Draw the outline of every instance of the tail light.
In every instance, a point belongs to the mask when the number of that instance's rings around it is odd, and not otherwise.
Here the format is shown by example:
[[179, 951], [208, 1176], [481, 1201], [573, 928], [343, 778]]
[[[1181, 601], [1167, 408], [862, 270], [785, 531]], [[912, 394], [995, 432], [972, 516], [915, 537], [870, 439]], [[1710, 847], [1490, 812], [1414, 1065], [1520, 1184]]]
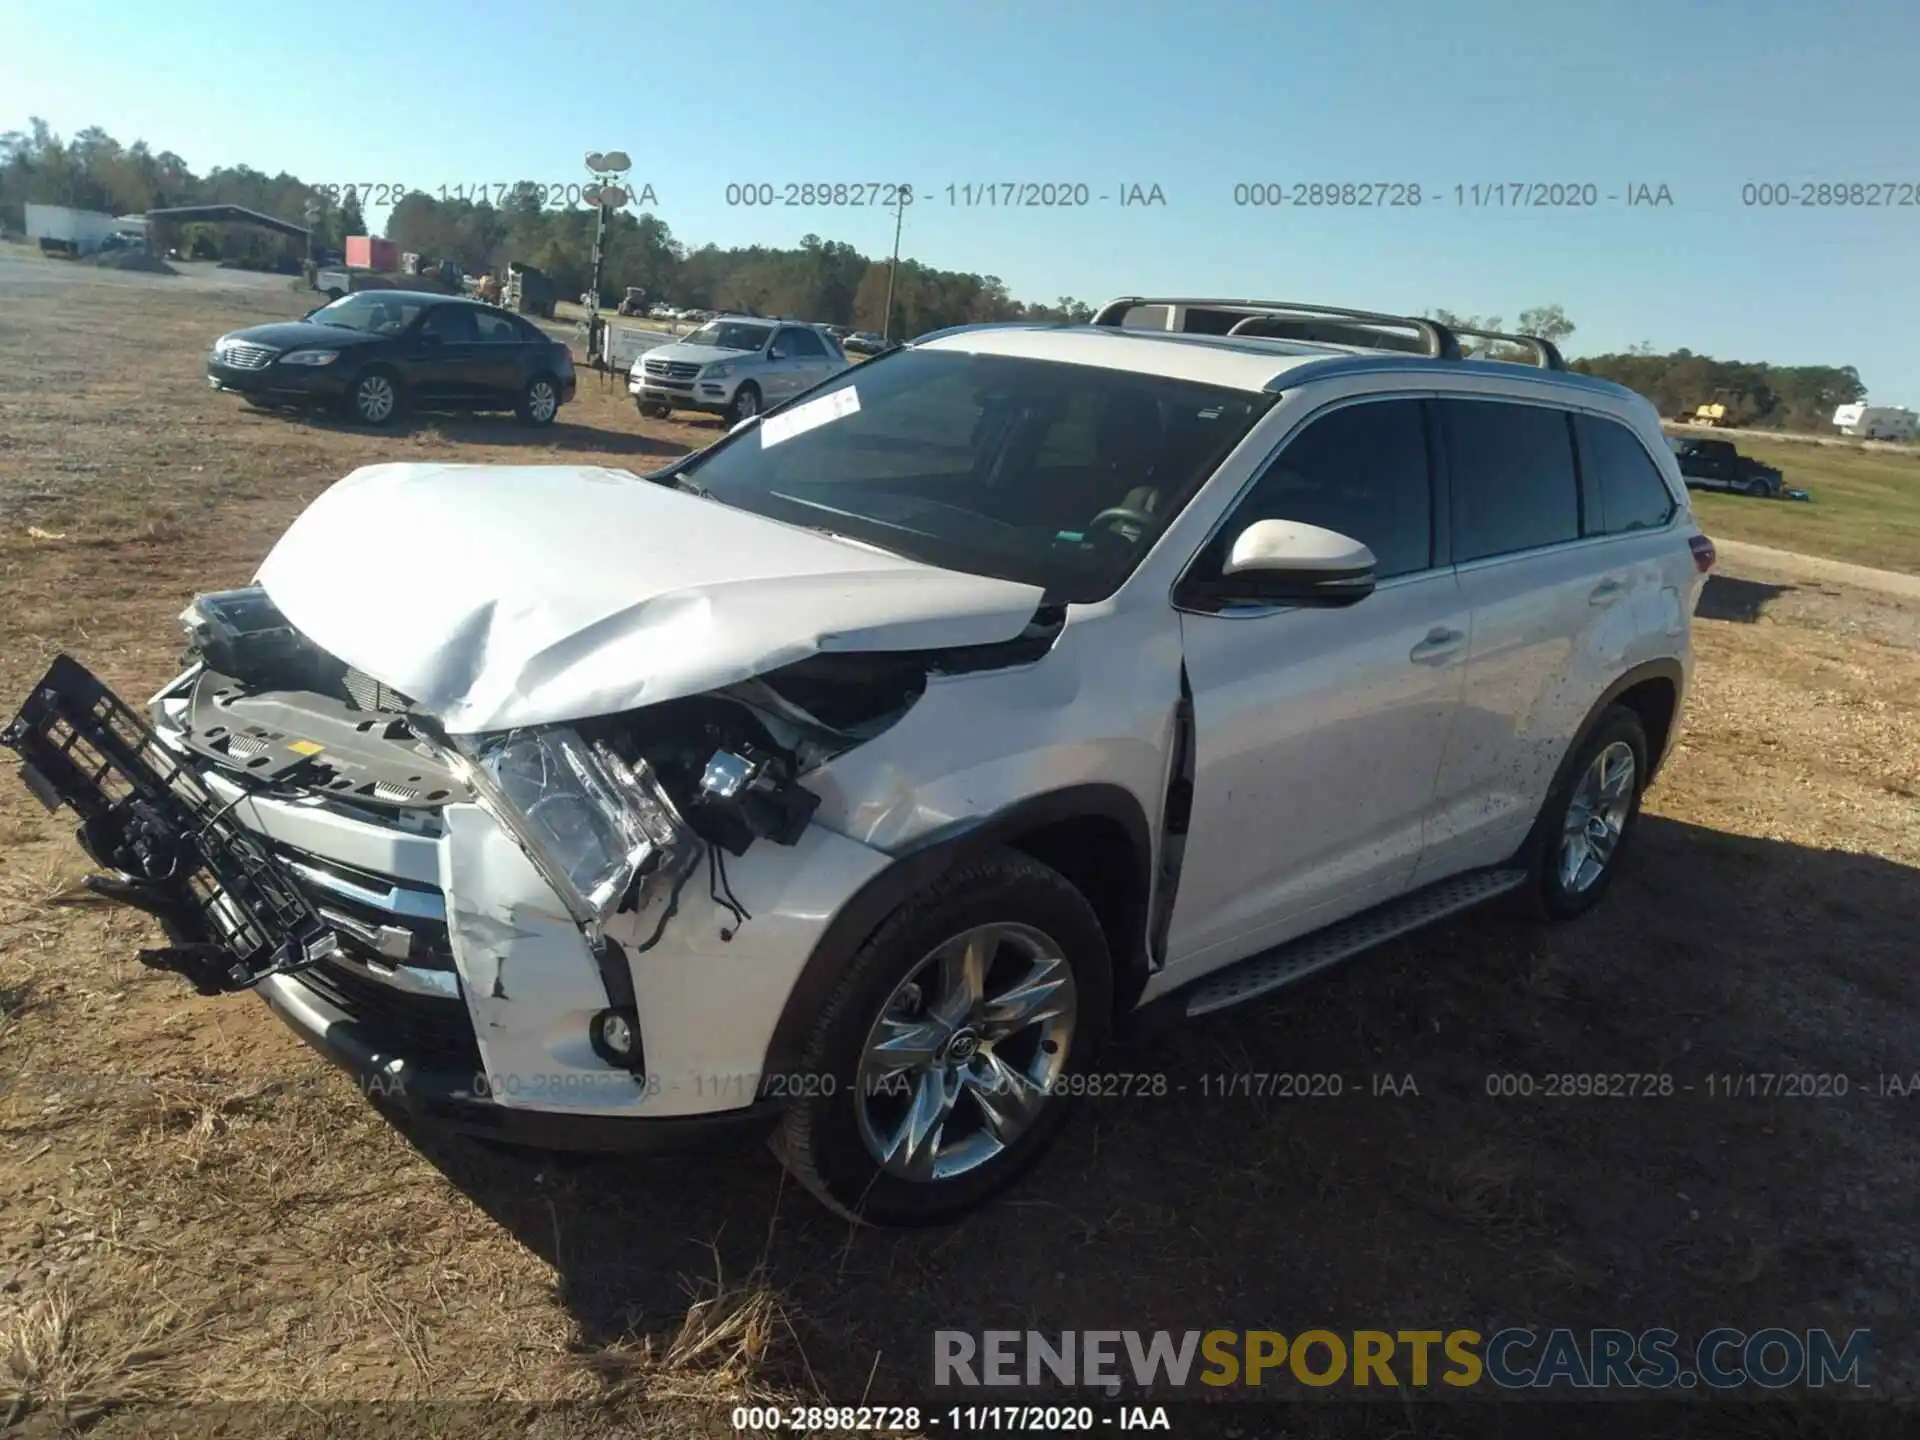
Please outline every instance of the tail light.
[[1705, 574], [1711, 570], [1717, 560], [1717, 553], [1713, 542], [1703, 534], [1694, 534], [1689, 539], [1689, 545], [1698, 573]]

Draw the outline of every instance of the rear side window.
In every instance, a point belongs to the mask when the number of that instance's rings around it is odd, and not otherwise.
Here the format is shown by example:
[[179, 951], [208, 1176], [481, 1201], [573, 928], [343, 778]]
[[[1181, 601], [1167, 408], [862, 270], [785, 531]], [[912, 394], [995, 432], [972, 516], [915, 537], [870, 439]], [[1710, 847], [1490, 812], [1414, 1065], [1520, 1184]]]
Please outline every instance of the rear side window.
[[1234, 539], [1252, 522], [1282, 518], [1316, 525], [1361, 541], [1374, 552], [1380, 579], [1422, 570], [1431, 566], [1432, 497], [1425, 427], [1419, 400], [1397, 399], [1351, 404], [1314, 419], [1282, 449], [1211, 545], [1198, 573], [1217, 574]]
[[1672, 517], [1676, 505], [1659, 471], [1635, 434], [1621, 423], [1600, 417], [1582, 414], [1574, 416], [1582, 476], [1589, 505], [1589, 532], [1612, 534], [1664, 527]]
[[484, 343], [517, 344], [525, 343], [526, 337], [511, 317], [504, 313], [486, 312], [475, 312], [475, 321], [478, 328], [479, 339]]
[[1577, 539], [1581, 533], [1579, 496], [1568, 413], [1547, 406], [1499, 401], [1444, 399], [1439, 402], [1446, 442], [1452, 505], [1452, 547], [1454, 561], [1462, 563]]

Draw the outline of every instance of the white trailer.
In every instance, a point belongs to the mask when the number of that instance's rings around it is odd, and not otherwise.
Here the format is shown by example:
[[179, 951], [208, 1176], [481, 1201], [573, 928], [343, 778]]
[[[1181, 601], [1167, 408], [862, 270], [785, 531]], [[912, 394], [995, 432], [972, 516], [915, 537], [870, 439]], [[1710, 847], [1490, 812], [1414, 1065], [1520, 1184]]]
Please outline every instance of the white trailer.
[[1900, 407], [1876, 406], [1855, 403], [1841, 406], [1835, 411], [1832, 422], [1844, 434], [1856, 438], [1900, 441], [1912, 440], [1920, 430], [1920, 417], [1912, 410]]
[[80, 254], [92, 254], [108, 238], [129, 228], [128, 224], [109, 214], [65, 206], [30, 204], [25, 204], [25, 228], [29, 240], [37, 241], [43, 250], [57, 250]]

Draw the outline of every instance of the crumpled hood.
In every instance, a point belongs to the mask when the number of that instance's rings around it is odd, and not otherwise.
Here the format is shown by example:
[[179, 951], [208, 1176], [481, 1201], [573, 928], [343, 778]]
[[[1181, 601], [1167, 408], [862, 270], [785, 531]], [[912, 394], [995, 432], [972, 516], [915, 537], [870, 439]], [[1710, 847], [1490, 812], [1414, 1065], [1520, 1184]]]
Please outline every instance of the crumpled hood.
[[257, 577], [287, 620], [321, 648], [422, 705], [454, 733], [472, 733], [614, 713], [731, 684], [821, 651], [895, 650], [994, 643], [1019, 636], [1042, 599], [1036, 587], [936, 568], [752, 514], [620, 471], [593, 467], [389, 463], [360, 468], [324, 491], [275, 544]]

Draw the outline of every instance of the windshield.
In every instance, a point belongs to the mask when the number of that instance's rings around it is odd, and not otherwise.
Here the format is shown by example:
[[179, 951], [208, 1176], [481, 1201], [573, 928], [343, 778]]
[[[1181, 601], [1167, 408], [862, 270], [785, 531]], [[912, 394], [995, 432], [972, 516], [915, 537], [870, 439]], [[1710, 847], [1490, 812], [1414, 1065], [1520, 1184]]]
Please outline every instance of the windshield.
[[1174, 516], [1277, 397], [1106, 369], [1006, 357], [908, 349], [853, 371], [697, 457], [675, 477], [729, 505], [878, 546], [921, 562], [1040, 586], [1052, 601], [1092, 602], [1111, 595]]
[[381, 292], [363, 292], [344, 297], [322, 308], [309, 317], [311, 323], [375, 334], [399, 334], [417, 318], [424, 304], [418, 299], [403, 300]]
[[740, 351], [761, 350], [765, 345], [771, 332], [770, 327], [737, 322], [713, 322], [702, 326], [685, 337], [680, 343]]

